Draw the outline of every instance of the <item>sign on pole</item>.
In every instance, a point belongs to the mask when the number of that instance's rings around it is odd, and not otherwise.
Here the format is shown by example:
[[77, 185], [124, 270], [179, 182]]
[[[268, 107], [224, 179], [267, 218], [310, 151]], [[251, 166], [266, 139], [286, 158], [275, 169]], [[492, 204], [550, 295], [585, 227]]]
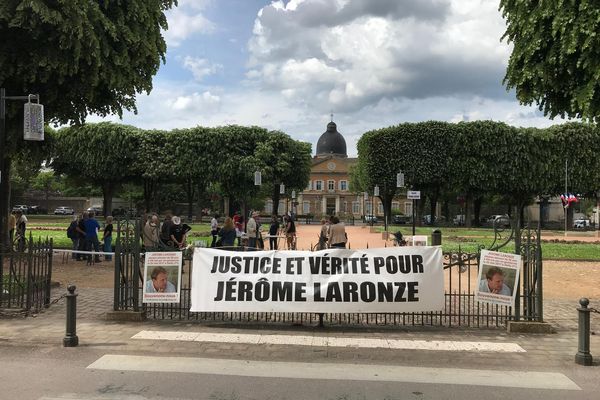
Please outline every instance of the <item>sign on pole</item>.
[[407, 199], [412, 200], [419, 200], [420, 198], [420, 191], [407, 191]]
[[397, 175], [397, 181], [396, 186], [397, 188], [401, 188], [405, 186], [404, 177], [404, 173], [400, 172]]
[[43, 105], [29, 102], [24, 104], [24, 140], [37, 141], [44, 141], [44, 114]]

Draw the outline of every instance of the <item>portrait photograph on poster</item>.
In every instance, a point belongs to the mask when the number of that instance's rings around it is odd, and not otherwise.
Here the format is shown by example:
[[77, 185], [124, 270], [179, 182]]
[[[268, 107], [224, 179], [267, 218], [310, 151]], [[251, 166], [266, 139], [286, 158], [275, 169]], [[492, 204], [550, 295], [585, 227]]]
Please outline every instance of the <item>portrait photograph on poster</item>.
[[410, 237], [409, 241], [409, 245], [414, 246], [427, 246], [428, 244], [428, 236], [426, 235], [415, 235]]
[[180, 299], [182, 252], [147, 252], [145, 256], [144, 276], [143, 299], [143, 303], [178, 303]]
[[519, 272], [521, 265], [521, 259], [520, 255], [482, 250], [479, 268], [478, 285], [477, 290], [475, 295], [476, 301], [481, 302], [509, 306], [513, 305], [518, 287]]

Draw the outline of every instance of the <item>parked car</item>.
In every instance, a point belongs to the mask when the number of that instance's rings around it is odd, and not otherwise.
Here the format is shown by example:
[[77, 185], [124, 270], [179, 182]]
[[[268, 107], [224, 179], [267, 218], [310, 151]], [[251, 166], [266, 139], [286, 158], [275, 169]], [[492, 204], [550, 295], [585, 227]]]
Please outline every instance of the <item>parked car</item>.
[[[507, 214], [503, 214], [501, 215], [492, 215], [487, 219], [487, 223], [491, 226], [493, 226], [495, 222], [497, 226], [501, 223], [502, 227], [510, 227], [510, 218]], [[497, 221], [497, 220], [501, 220], [502, 221]]]
[[585, 229], [591, 226], [591, 223], [589, 219], [578, 219], [574, 221], [574, 228], [581, 229]]
[[378, 219], [377, 220], [377, 216], [373, 215], [365, 215], [364, 218], [364, 222], [367, 223], [377, 223]]
[[94, 207], [90, 207], [85, 211], [89, 212], [93, 212], [96, 216], [101, 215], [103, 215], [103, 210], [101, 207], [93, 206]]
[[465, 215], [456, 215], [453, 220], [453, 224], [458, 226], [462, 226], [465, 225]]
[[393, 215], [392, 218], [392, 224], [407, 224], [409, 221], [409, 217], [404, 215]]
[[55, 209], [54, 212], [55, 215], [72, 215], [75, 213], [73, 208], [64, 206], [62, 206]]
[[37, 205], [31, 205], [33, 206], [29, 206], [28, 213], [31, 214], [47, 214], [47, 209], [41, 206]]
[[127, 209], [122, 207], [119, 207], [112, 210], [112, 216], [115, 217], [128, 215], [133, 216], [135, 216], [139, 215], [137, 209], [133, 208], [131, 208]]
[[20, 211], [24, 214], [27, 214], [29, 210], [28, 206], [26, 205], [16, 205], [12, 208], [12, 212], [15, 212]]

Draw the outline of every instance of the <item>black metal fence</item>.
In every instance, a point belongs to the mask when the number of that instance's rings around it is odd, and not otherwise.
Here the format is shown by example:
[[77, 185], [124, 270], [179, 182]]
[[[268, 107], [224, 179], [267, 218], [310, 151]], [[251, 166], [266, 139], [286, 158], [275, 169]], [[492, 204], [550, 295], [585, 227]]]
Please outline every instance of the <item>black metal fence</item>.
[[[191, 254], [184, 253], [179, 303], [142, 303], [143, 261], [139, 256], [139, 239], [140, 225], [124, 225], [121, 245], [118, 237], [116, 250], [117, 260], [115, 275], [115, 310], [144, 311], [148, 319], [223, 322], [306, 324], [317, 324], [322, 319], [323, 323], [330, 325], [382, 325], [462, 327], [483, 328], [504, 327], [509, 320], [524, 318], [541, 321], [541, 282], [536, 280], [541, 278], [541, 247], [539, 247], [539, 236], [535, 237], [536, 232], [527, 231], [517, 245], [521, 247], [521, 253], [525, 258], [524, 275], [522, 280], [525, 284], [518, 292], [515, 307], [488, 304], [475, 301], [475, 295], [479, 282], [478, 277], [479, 253], [447, 252], [443, 253], [445, 296], [444, 310], [437, 312], [394, 313], [331, 313], [325, 314], [307, 313], [245, 312], [190, 312], [191, 300], [191, 278], [193, 266]], [[514, 237], [512, 231], [500, 232], [489, 250], [496, 250], [504, 246]], [[133, 255], [128, 252], [137, 252], [137, 257]]]
[[30, 235], [30, 239], [24, 239], [17, 252], [10, 249], [0, 252], [0, 308], [20, 311], [26, 314], [39, 312], [42, 308], [50, 306], [50, 301], [52, 266], [52, 253], [53, 247], [51, 239], [43, 241], [39, 240], [35, 242]]

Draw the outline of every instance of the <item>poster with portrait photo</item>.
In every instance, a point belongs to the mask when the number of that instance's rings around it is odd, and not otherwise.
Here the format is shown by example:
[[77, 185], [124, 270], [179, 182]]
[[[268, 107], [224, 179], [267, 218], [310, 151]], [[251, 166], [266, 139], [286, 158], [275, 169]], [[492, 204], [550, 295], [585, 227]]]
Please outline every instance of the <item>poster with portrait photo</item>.
[[513, 305], [518, 288], [519, 274], [521, 267], [521, 256], [516, 254], [505, 253], [482, 250], [480, 260], [478, 282], [475, 294], [475, 300], [479, 302], [486, 303], [509, 306]]
[[427, 246], [428, 244], [428, 236], [426, 235], [415, 235], [409, 237], [409, 245], [412, 246]]
[[147, 252], [145, 255], [144, 276], [143, 297], [143, 303], [179, 303], [180, 299], [182, 257], [182, 253], [177, 250], [172, 252]]

